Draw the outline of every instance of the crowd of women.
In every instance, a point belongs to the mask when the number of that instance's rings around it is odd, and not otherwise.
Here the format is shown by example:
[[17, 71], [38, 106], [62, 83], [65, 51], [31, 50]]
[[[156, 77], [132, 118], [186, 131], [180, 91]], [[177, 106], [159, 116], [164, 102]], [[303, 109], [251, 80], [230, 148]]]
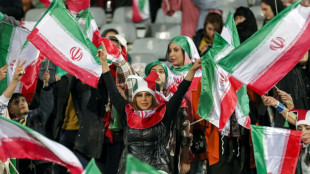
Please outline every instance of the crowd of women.
[[[85, 168], [91, 158], [95, 158], [97, 165], [104, 174], [125, 173], [126, 155], [129, 153], [163, 173], [180, 173], [201, 174], [206, 171], [211, 174], [216, 173], [256, 173], [252, 144], [249, 131], [238, 124], [233, 114], [230, 119], [231, 126], [230, 133], [223, 135], [216, 126], [205, 120], [194, 122], [202, 119], [197, 113], [201, 84], [199, 77], [201, 70], [202, 57], [212, 46], [215, 32], [220, 33], [223, 27], [222, 14], [209, 12], [205, 20], [203, 29], [197, 31], [193, 39], [186, 36], [178, 36], [172, 39], [167, 47], [166, 55], [172, 67], [158, 61], [146, 65], [144, 77], [139, 76], [130, 66], [130, 56], [127, 52], [126, 40], [113, 29], [108, 30], [102, 35], [112, 41], [122, 54], [125, 59], [110, 66], [108, 65], [106, 46], [102, 44], [103, 49], [98, 49], [98, 55], [102, 68], [102, 74], [97, 88], [92, 88], [75, 77], [69, 74], [61, 76], [57, 75], [56, 67], [52, 62], [46, 61], [42, 62], [37, 90], [29, 106], [22, 94], [13, 93], [24, 73], [23, 66], [26, 62], [18, 62], [13, 79], [0, 97], [0, 114], [36, 130], [42, 134], [64, 145], [74, 152]], [[261, 97], [248, 88], [248, 93], [250, 100], [250, 112], [251, 124], [294, 129], [303, 131], [303, 145], [306, 150], [301, 153], [296, 171], [300, 173], [310, 173], [310, 151], [308, 145], [310, 141], [310, 117], [299, 118], [287, 111], [293, 109], [310, 109], [309, 55], [307, 52], [295, 68], [278, 83], [276, 88]], [[233, 13], [241, 44], [258, 30], [255, 17], [250, 9], [245, 7], [240, 7]], [[68, 173], [67, 169], [61, 166], [41, 161], [25, 160], [18, 160], [18, 170], [22, 173]], [[265, 24], [285, 8], [280, 0], [262, 0], [260, 5], [266, 18]], [[0, 68], [0, 81], [4, 78], [7, 72], [6, 67]], [[0, 20], [9, 21], [9, 17], [0, 13]]]

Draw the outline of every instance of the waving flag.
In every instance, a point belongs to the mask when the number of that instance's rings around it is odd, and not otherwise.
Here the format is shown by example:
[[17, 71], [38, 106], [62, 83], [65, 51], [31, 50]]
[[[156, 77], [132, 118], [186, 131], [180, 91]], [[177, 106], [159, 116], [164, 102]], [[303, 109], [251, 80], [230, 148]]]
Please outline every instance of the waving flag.
[[9, 158], [24, 158], [37, 160], [41, 160], [59, 164], [64, 166], [68, 168], [72, 174], [80, 174], [83, 172], [83, 168], [76, 156], [68, 149], [64, 146], [47, 138], [33, 130], [14, 121], [5, 118], [1, 116], [0, 117], [0, 160], [5, 161]]
[[251, 125], [251, 131], [252, 139], [254, 147], [254, 154], [257, 171], [258, 174], [274, 174], [295, 173], [295, 171], [300, 151], [300, 144], [302, 135], [302, 131], [298, 131], [276, 128], [268, 127]]
[[69, 12], [61, 1], [55, 0], [51, 4], [44, 15], [39, 21], [36, 26], [28, 37], [28, 40], [34, 45], [55, 64], [67, 72], [75, 76], [85, 83], [93, 87], [97, 87], [99, 78], [102, 72], [100, 62], [98, 57], [96, 57], [97, 49], [80, 28], [75, 19]]
[[101, 173], [98, 167], [95, 162], [94, 158], [93, 157], [86, 167], [83, 173], [84, 174], [101, 174]]
[[150, 17], [150, 13], [149, 0], [132, 0], [132, 7], [133, 11], [132, 20], [134, 22], [138, 22], [148, 19]]
[[66, 0], [67, 5], [69, 10], [71, 14], [75, 15], [79, 13], [81, 11], [88, 9], [90, 6], [90, 0]]
[[1, 56], [0, 67], [6, 64], [9, 64], [7, 78], [1, 81], [0, 84], [1, 94], [4, 91], [11, 80], [15, 71], [16, 63], [19, 58], [20, 62], [26, 61], [26, 64], [24, 65], [25, 73], [18, 86], [15, 91], [16, 92], [24, 94], [26, 97], [28, 102], [30, 102], [35, 91], [38, 77], [38, 73], [43, 57], [39, 57], [40, 52], [26, 39], [30, 32], [22, 28], [16, 27], [6, 23], [2, 22], [0, 24], [0, 58]]
[[262, 95], [268, 91], [282, 78], [292, 69], [310, 48], [310, 7], [306, 7], [299, 5], [301, 1], [299, 0], [284, 10], [276, 16], [251, 37], [221, 60], [217, 63], [224, 69], [241, 82], [259, 94]]
[[240, 43], [236, 27], [234, 22], [232, 13], [229, 12], [222, 34], [223, 38], [219, 35], [215, 33], [214, 45], [205, 55], [203, 58], [202, 69], [203, 72], [201, 82], [202, 85], [198, 109], [198, 113], [201, 117], [206, 119], [213, 124], [219, 128], [223, 133], [227, 135], [230, 131], [230, 126], [229, 119], [234, 111], [239, 123], [243, 126], [249, 128], [249, 118], [243, 118], [249, 114], [248, 96], [247, 98], [246, 88], [242, 88], [242, 84], [231, 76], [224, 70], [220, 67], [214, 63], [219, 60], [233, 50], [236, 45], [237, 47]]
[[98, 29], [97, 25], [89, 9], [87, 9], [80, 12], [76, 15], [76, 20], [77, 18], [78, 23], [81, 28], [85, 33], [90, 40], [95, 44], [100, 37], [100, 33]]
[[38, 0], [40, 1], [44, 4], [46, 8], [48, 8], [50, 4], [53, 0]]

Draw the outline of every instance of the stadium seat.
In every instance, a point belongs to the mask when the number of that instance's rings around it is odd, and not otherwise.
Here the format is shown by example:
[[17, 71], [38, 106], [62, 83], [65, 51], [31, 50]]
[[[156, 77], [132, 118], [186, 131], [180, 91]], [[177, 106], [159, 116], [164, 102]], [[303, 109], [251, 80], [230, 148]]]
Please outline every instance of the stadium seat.
[[176, 11], [173, 16], [168, 16], [164, 13], [162, 9], [160, 8], [157, 12], [156, 16], [155, 23], [171, 23], [176, 24], [174, 23], [181, 24], [182, 18], [182, 12], [180, 11]]
[[106, 17], [105, 12], [102, 8], [98, 7], [91, 7], [89, 8], [91, 13], [93, 16], [94, 20], [95, 20], [98, 27], [99, 27], [105, 24], [106, 22]]
[[169, 40], [165, 40], [156, 38], [141, 38], [143, 39], [139, 39], [135, 40], [132, 46], [132, 51], [131, 49], [130, 54], [141, 53], [148, 53], [155, 54], [157, 59], [164, 59], [166, 56], [167, 47], [169, 43]]
[[34, 8], [36, 9], [31, 9], [28, 11], [27, 12], [25, 16], [25, 21], [38, 21], [45, 12], [46, 10], [46, 8]]
[[154, 23], [150, 25], [147, 30], [146, 33], [145, 37], [153, 37], [161, 39], [165, 39], [169, 40], [176, 36], [180, 35], [181, 30], [181, 26], [179, 24], [165, 23]]
[[120, 35], [124, 36], [128, 43], [132, 43], [136, 40], [137, 36], [136, 29], [133, 23], [112, 23], [108, 24], [104, 24], [100, 29], [100, 34], [101, 34], [107, 29], [112, 29], [112, 28], [117, 30], [118, 31]]
[[[127, 22], [127, 23], [131, 22], [132, 24], [132, 7], [120, 7], [116, 8], [113, 14], [112, 23], [122, 23]], [[146, 20], [138, 23], [134, 23], [137, 28], [147, 28], [147, 26], [151, 23], [150, 19], [148, 19]]]

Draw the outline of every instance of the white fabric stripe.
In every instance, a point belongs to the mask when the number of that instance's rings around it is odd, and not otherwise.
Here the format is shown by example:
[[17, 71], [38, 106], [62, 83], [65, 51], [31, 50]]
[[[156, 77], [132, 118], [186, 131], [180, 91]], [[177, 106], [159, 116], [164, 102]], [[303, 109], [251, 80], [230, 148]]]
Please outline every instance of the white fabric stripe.
[[225, 26], [224, 25], [221, 35], [227, 42], [228, 43], [231, 45], [232, 45], [233, 38], [231, 29], [230, 29]]
[[[4, 120], [0, 119], [0, 139], [7, 141], [10, 141], [10, 138], [16, 138], [21, 137], [27, 139], [35, 144], [45, 147], [56, 154], [60, 159], [69, 164], [82, 167], [79, 161], [75, 155], [68, 149], [64, 146], [45, 137], [38, 133], [34, 131], [31, 131], [30, 133], [36, 137], [39, 141], [38, 141], [34, 139], [28, 135], [29, 132], [27, 132], [15, 125], [8, 122]], [[1, 141], [0, 140], [0, 145], [2, 145]], [[42, 144], [40, 142], [41, 140]]]
[[[100, 76], [102, 71], [100, 65], [96, 63], [88, 49], [83, 46], [85, 45], [80, 44], [79, 41], [69, 35], [69, 31], [67, 31], [55, 21], [57, 19], [53, 18], [52, 18], [48, 15], [46, 15], [44, 21], [41, 21], [37, 27], [38, 28], [40, 33], [47, 39], [50, 44], [51, 44], [58, 49], [56, 50], [60, 52], [67, 58], [66, 60], [90, 72], [96, 76]], [[79, 61], [72, 60], [70, 52], [70, 50], [74, 47], [81, 49], [80, 53], [83, 53], [82, 59]], [[57, 35], [61, 36], [61, 40], [59, 40], [59, 37], [55, 37], [55, 33], [57, 33]]]
[[[247, 84], [251, 82], [258, 74], [254, 72], [261, 72], [269, 65], [274, 61], [274, 59], [280, 55], [285, 53], [284, 50], [288, 50], [291, 43], [298, 38], [296, 38], [302, 30], [302, 26], [306, 25], [306, 19], [308, 18], [309, 12], [307, 12], [306, 8], [299, 5], [297, 8], [292, 10], [289, 15], [286, 16], [274, 29], [259, 46], [252, 51], [244, 60], [237, 65], [234, 69], [233, 75], [239, 78], [242, 82], [242, 83]], [[283, 49], [274, 50], [274, 51], [270, 49], [271, 40], [281, 36], [285, 40]]]
[[264, 138], [263, 142], [264, 150], [264, 156], [267, 173], [271, 172], [272, 174], [280, 173], [281, 168], [283, 161], [283, 156], [285, 152], [287, 144], [289, 133], [289, 131], [284, 129], [280, 129], [270, 128], [266, 127], [264, 130]]
[[[209, 118], [209, 122], [218, 127], [219, 127], [219, 122], [221, 114], [221, 104], [223, 99], [226, 95], [229, 90], [230, 90], [231, 86], [231, 84], [228, 79], [229, 79], [230, 75], [224, 70], [221, 67], [217, 66], [218, 70], [215, 70], [215, 72], [214, 77], [215, 75], [214, 82], [212, 87], [213, 95], [213, 104], [212, 111]], [[227, 78], [227, 81], [223, 81], [223, 76], [226, 80]]]
[[90, 40], [93, 41], [93, 35], [96, 30], [98, 30], [98, 28], [96, 24], [94, 19], [91, 19], [89, 29], [88, 27], [87, 35]]
[[230, 45], [227, 44], [219, 53], [215, 56], [214, 61], [217, 62], [221, 59], [227, 55], [233, 50], [234, 50], [234, 47]]

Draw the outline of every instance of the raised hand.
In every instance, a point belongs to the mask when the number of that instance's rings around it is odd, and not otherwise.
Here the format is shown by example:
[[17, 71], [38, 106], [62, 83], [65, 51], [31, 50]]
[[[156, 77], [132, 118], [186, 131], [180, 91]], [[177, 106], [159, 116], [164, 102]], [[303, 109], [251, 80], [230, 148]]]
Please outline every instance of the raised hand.
[[263, 102], [265, 106], [271, 106], [276, 107], [278, 103], [278, 101], [274, 98], [270, 96], [266, 96], [264, 95], [262, 96], [261, 97]]
[[281, 100], [286, 106], [289, 110], [294, 109], [294, 106], [292, 98], [289, 94], [281, 90], [279, 90], [277, 91], [279, 96], [280, 96]]
[[46, 87], [50, 84], [48, 83], [50, 78], [49, 70], [46, 70], [44, 74], [43, 73], [43, 77], [44, 87]]
[[7, 73], [7, 69], [8, 65], [4, 65], [4, 66], [0, 68], [0, 81], [4, 79], [5, 78]]
[[16, 67], [13, 77], [12, 81], [13, 80], [20, 81], [20, 80], [25, 72], [23, 66], [25, 65], [26, 61], [25, 61], [21, 64], [20, 65], [20, 60], [18, 60], [17, 63]]

